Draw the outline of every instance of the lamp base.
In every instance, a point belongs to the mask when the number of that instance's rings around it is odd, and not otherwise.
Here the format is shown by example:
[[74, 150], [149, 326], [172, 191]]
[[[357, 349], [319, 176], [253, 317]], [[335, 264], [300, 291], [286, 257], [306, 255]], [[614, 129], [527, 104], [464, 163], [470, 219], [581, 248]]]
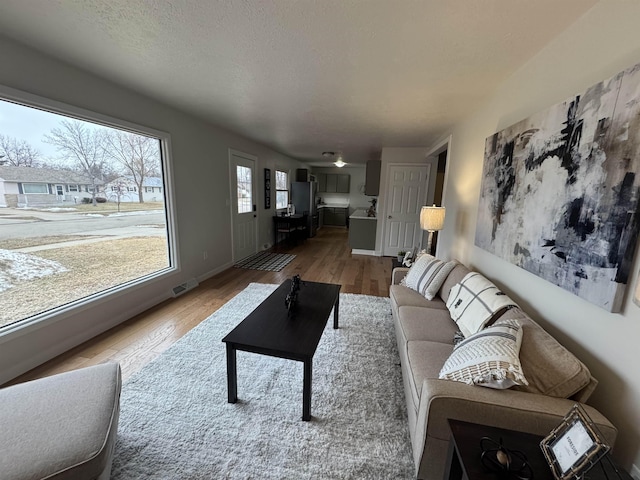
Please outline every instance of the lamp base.
[[432, 249], [432, 245], [433, 235], [434, 231], [429, 231], [428, 239], [427, 248], [426, 250], [428, 254], [433, 255]]

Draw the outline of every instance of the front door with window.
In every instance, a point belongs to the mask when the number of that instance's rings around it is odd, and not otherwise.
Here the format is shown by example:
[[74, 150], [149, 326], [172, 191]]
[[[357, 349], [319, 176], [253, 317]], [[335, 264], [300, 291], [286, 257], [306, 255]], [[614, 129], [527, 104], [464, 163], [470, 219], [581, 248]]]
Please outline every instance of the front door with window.
[[58, 201], [64, 201], [64, 186], [62, 185], [57, 185], [55, 186], [57, 198]]
[[230, 160], [232, 188], [233, 251], [233, 258], [234, 262], [249, 256], [257, 252], [256, 225], [257, 216], [255, 210], [256, 195], [255, 166], [256, 158], [246, 154], [231, 153]]

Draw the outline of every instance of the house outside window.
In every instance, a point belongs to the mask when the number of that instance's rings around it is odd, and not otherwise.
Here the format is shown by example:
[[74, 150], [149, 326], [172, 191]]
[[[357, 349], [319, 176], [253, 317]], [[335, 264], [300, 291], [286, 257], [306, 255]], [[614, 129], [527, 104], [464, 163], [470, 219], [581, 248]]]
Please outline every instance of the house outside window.
[[289, 201], [289, 193], [288, 188], [289, 184], [288, 177], [288, 173], [280, 170], [276, 170], [276, 209], [280, 209], [287, 208]]

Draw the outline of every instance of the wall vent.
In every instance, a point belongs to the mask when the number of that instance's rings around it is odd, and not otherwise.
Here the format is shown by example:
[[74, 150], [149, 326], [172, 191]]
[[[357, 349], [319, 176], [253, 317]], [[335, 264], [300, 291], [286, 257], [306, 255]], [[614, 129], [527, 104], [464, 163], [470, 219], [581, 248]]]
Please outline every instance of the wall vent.
[[198, 281], [194, 278], [192, 278], [181, 284], [174, 287], [172, 290], [173, 297], [177, 297], [190, 290], [198, 286], [199, 285]]

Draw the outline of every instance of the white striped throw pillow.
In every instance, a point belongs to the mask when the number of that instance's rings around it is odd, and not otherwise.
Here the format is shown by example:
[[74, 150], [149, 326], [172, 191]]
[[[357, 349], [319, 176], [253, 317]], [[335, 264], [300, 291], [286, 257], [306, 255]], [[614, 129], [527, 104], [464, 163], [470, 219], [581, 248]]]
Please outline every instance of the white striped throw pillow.
[[511, 319], [498, 321], [493, 325], [465, 339], [456, 346], [439, 373], [439, 378], [498, 389], [507, 389], [516, 385], [528, 385], [519, 358], [519, 353], [523, 334], [521, 326], [517, 320]]
[[444, 262], [428, 254], [422, 254], [414, 263], [407, 274], [401, 282], [401, 284], [422, 294], [428, 300], [432, 300], [439, 290], [449, 274], [458, 263], [455, 261]]

